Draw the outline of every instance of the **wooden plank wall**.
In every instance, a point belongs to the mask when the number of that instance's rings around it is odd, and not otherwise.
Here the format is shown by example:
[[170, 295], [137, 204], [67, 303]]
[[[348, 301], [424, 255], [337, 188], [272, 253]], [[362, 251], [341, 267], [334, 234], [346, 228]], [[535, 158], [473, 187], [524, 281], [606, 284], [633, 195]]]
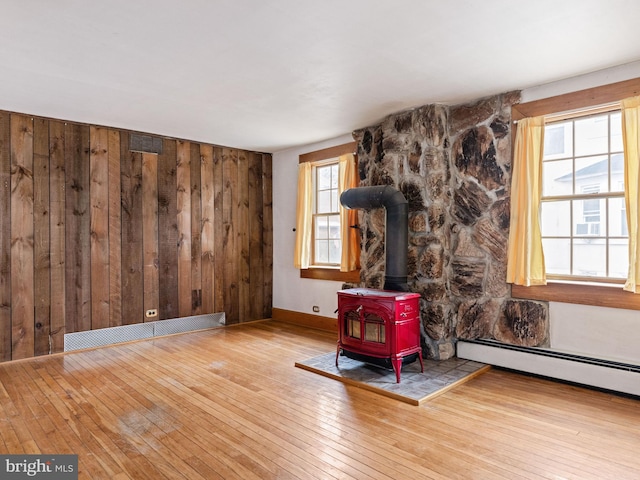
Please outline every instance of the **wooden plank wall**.
[[49, 213], [50, 207], [49, 140], [49, 121], [44, 119], [34, 119], [34, 132], [33, 158], [34, 176], [34, 290], [37, 294], [34, 299], [35, 303], [35, 334], [34, 343], [35, 355], [46, 354], [49, 350], [49, 339], [51, 324], [49, 320], [51, 305], [51, 296], [50, 279], [51, 275], [50, 254], [51, 248], [50, 241], [51, 237]]
[[[121, 256], [122, 260], [121, 279], [121, 292], [143, 292], [143, 230], [142, 213], [143, 209], [142, 172], [142, 153], [129, 151], [129, 135], [121, 134], [121, 172], [120, 176], [121, 202]], [[122, 324], [132, 324], [144, 322], [144, 302], [143, 293], [135, 296], [127, 296], [127, 301], [122, 301]]]
[[[272, 304], [272, 250], [271, 155], [180, 140], [163, 139], [163, 154], [157, 155], [129, 151], [129, 131], [79, 124], [0, 111], [0, 362], [63, 351], [65, 333], [224, 311], [228, 325], [270, 317]], [[144, 317], [149, 308], [159, 311], [156, 318]]]
[[25, 117], [12, 115], [11, 120], [11, 217], [10, 221], [11, 235], [11, 278], [12, 342], [12, 358], [27, 358], [34, 349], [34, 212], [33, 208], [34, 196], [33, 155], [33, 121]]
[[11, 216], [11, 188], [10, 173], [11, 169], [10, 148], [11, 141], [10, 115], [4, 112], [0, 112], [0, 361], [11, 360], [11, 334], [12, 330], [11, 315], [11, 230], [10, 226]]

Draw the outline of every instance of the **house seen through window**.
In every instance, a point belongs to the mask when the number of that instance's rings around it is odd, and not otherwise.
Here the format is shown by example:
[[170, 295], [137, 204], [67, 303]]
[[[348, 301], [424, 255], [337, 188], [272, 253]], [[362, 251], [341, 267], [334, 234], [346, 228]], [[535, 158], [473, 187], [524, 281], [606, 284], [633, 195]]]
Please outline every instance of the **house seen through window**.
[[627, 277], [628, 263], [628, 233], [626, 219], [623, 176], [624, 168], [620, 110], [614, 110], [553, 121], [549, 119], [546, 124], [542, 175], [543, 183], [541, 214], [541, 226], [547, 278], [621, 282]]

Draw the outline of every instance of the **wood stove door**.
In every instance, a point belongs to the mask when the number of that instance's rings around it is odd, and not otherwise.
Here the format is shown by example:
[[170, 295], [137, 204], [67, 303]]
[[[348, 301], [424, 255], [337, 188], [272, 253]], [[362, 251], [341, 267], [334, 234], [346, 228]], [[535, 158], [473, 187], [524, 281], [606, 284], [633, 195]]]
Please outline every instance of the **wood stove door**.
[[389, 322], [394, 316], [393, 309], [378, 300], [363, 299], [361, 298], [356, 301], [344, 301], [339, 310], [340, 318], [339, 324], [341, 345], [347, 349], [360, 353], [380, 357], [390, 356], [390, 345], [388, 339], [388, 330]]

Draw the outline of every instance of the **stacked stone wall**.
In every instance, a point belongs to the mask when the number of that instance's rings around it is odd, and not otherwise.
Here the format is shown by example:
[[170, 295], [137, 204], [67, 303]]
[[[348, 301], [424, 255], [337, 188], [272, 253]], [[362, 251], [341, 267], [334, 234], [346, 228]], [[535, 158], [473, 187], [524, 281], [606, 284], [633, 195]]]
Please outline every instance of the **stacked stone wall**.
[[[548, 307], [545, 303], [512, 299], [506, 279], [506, 256], [510, 215], [511, 143], [511, 106], [519, 100], [518, 92], [504, 94], [459, 106], [429, 105], [389, 116], [381, 124], [356, 131], [353, 136], [358, 143], [360, 186], [391, 185], [399, 189], [408, 201], [409, 220], [408, 281], [410, 289], [421, 294], [421, 312], [425, 355], [430, 358], [445, 359], [454, 356], [456, 339], [493, 338], [507, 343], [530, 346], [542, 346], [548, 343]], [[385, 213], [383, 209], [359, 212], [362, 240], [361, 285], [371, 288], [382, 288], [384, 283], [384, 258]]]

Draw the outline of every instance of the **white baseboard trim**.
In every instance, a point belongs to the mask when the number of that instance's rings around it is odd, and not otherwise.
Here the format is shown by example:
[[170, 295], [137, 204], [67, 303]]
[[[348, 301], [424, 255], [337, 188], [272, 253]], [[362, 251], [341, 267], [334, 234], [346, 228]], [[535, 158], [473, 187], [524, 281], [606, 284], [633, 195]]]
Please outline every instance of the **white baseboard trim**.
[[524, 372], [633, 395], [640, 396], [640, 366], [596, 359], [542, 349], [524, 348], [501, 344], [496, 341], [457, 341], [457, 357]]

